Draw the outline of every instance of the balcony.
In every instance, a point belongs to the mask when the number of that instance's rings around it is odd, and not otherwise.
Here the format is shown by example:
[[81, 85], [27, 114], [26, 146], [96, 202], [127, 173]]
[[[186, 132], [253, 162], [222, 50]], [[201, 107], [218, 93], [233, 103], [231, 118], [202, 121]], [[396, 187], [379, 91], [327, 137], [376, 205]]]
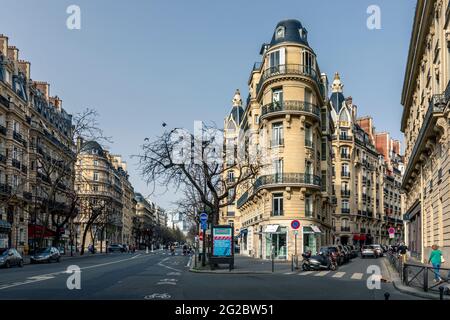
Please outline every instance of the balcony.
[[346, 178], [350, 178], [350, 172], [341, 172], [341, 177]]
[[346, 160], [350, 160], [351, 157], [350, 154], [341, 153], [341, 159]]
[[266, 175], [258, 177], [252, 187], [248, 190], [238, 199], [237, 204], [238, 209], [252, 196], [261, 188], [270, 186], [275, 187], [279, 185], [295, 185], [302, 186], [319, 189], [321, 188], [321, 178], [318, 176], [310, 174], [298, 173], [287, 173], [281, 174]]
[[320, 117], [320, 108], [313, 104], [308, 102], [295, 100], [285, 100], [281, 102], [274, 102], [263, 106], [261, 112], [261, 119], [267, 118], [273, 115], [274, 116], [278, 114], [291, 113], [296, 113], [310, 115], [315, 117], [319, 119]]
[[276, 210], [275, 212], [275, 210], [271, 212], [271, 216], [282, 216], [284, 215], [284, 211], [282, 210]]
[[283, 147], [284, 145], [284, 139], [280, 138], [281, 139], [275, 139], [270, 141], [270, 147], [272, 148], [279, 147]]
[[339, 140], [342, 141], [352, 141], [352, 137], [350, 136], [345, 135], [341, 134], [339, 136]]
[[341, 196], [344, 197], [350, 197], [351, 193], [350, 190], [341, 190]]
[[10, 195], [12, 190], [12, 187], [11, 186], [6, 184], [0, 183], [0, 194], [6, 195]]
[[257, 94], [259, 94], [261, 89], [262, 89], [263, 85], [268, 79], [284, 75], [294, 75], [311, 78], [315, 81], [321, 91], [322, 91], [322, 86], [319, 80], [319, 76], [317, 74], [316, 70], [312, 67], [307, 65], [293, 64], [283, 64], [285, 65], [280, 65], [268, 68], [263, 71], [260, 81], [257, 86], [256, 89]]
[[9, 108], [10, 103], [9, 100], [2, 95], [0, 95], [0, 104], [7, 108]]
[[349, 226], [343, 227], [345, 226], [341, 226], [341, 232], [350, 232], [350, 227]]
[[12, 166], [20, 170], [21, 168], [21, 162], [16, 159], [12, 159]]
[[342, 208], [341, 211], [342, 214], [350, 214], [350, 209], [348, 208]]
[[314, 148], [314, 144], [313, 140], [307, 139], [305, 139], [305, 146], [310, 148]]
[[416, 162], [417, 164], [422, 153], [426, 151], [429, 147], [426, 143], [428, 139], [435, 137], [437, 133], [436, 128], [436, 124], [439, 117], [443, 117], [444, 110], [450, 98], [450, 81], [444, 94], [434, 95], [433, 96], [430, 102], [417, 138], [407, 163], [402, 184], [402, 188], [409, 189], [410, 179], [415, 168]]

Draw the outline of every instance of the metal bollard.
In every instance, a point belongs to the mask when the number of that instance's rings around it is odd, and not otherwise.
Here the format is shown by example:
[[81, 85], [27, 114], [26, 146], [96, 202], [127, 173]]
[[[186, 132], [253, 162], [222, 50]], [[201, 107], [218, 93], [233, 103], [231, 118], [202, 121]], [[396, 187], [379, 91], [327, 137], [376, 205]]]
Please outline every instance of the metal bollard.
[[444, 300], [444, 292], [445, 288], [442, 286], [439, 287], [440, 300]]
[[292, 255], [291, 266], [291, 270], [293, 273], [294, 269], [294, 255]]
[[385, 294], [384, 292], [384, 297], [386, 301], [389, 300], [390, 295], [387, 291]]

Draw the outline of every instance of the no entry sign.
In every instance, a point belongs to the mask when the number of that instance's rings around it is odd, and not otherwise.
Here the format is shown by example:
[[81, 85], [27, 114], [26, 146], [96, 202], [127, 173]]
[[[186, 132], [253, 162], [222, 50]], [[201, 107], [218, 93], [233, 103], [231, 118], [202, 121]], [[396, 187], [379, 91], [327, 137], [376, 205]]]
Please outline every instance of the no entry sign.
[[292, 220], [291, 223], [291, 227], [292, 229], [297, 230], [300, 226], [300, 222], [297, 220]]
[[395, 234], [395, 228], [392, 227], [388, 229], [388, 233], [391, 234]]

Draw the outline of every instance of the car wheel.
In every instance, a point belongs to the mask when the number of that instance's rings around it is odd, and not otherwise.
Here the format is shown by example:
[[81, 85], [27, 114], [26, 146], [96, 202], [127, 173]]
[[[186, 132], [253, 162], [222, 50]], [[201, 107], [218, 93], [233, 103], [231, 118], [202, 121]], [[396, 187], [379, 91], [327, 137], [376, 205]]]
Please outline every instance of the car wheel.
[[10, 268], [10, 262], [8, 261], [6, 261], [5, 266], [5, 268]]
[[48, 258], [47, 262], [50, 263], [51, 263], [51, 258]]
[[59, 256], [56, 260], [58, 263], [60, 262], [60, 258]]
[[20, 260], [18, 266], [22, 268], [24, 266], [23, 261], [24, 260]]

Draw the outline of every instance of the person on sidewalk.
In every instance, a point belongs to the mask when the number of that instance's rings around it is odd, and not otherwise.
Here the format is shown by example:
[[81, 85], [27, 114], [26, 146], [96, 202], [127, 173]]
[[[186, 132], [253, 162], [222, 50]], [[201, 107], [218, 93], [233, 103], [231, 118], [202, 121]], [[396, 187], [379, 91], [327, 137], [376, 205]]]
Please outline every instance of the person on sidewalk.
[[407, 262], [407, 250], [408, 250], [407, 246], [403, 243], [402, 242], [398, 248], [398, 250], [401, 260], [401, 261], [403, 264]]
[[440, 268], [442, 261], [442, 253], [439, 249], [439, 248], [435, 243], [432, 247], [432, 250], [429, 257], [428, 263], [431, 263], [433, 267], [435, 278], [434, 277], [434, 282], [441, 282], [442, 280], [440, 276]]

